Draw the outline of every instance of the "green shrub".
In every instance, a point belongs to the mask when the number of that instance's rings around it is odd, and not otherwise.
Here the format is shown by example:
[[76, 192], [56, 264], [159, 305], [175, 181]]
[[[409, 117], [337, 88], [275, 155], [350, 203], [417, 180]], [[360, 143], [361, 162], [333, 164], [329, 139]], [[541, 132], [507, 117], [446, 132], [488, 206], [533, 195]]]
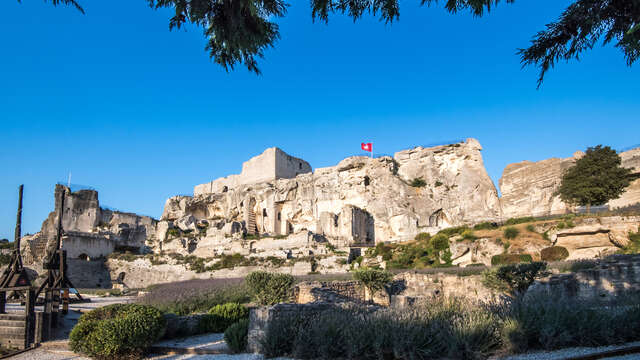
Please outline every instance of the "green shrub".
[[162, 337], [166, 325], [164, 317], [160, 311], [150, 306], [131, 304], [115, 304], [94, 310], [81, 316], [77, 324], [71, 332], [69, 345], [72, 350], [95, 358], [108, 359], [117, 359], [138, 356], [147, 348]]
[[245, 306], [235, 303], [227, 303], [225, 304], [217, 305], [211, 308], [208, 313], [207, 316], [203, 317], [199, 324], [199, 329], [201, 333], [220, 333], [225, 331], [228, 327], [237, 322], [248, 317], [249, 313], [247, 308]]
[[454, 235], [462, 234], [465, 230], [470, 229], [466, 226], [460, 226], [456, 227], [453, 227], [445, 229], [439, 231], [438, 234], [442, 234], [448, 236], [446, 237], [450, 237]]
[[0, 254], [0, 266], [8, 265], [10, 263], [11, 259], [11, 255], [9, 254]]
[[488, 222], [484, 222], [474, 225], [473, 229], [476, 230], [489, 230], [498, 228], [498, 226], [496, 223]]
[[261, 305], [271, 305], [287, 301], [291, 298], [293, 285], [295, 280], [293, 276], [286, 274], [271, 273], [262, 271], [257, 271], [249, 274], [245, 279], [245, 281], [252, 294], [255, 301]]
[[362, 268], [355, 271], [353, 275], [354, 279], [360, 282], [373, 294], [378, 291], [382, 290], [393, 279], [393, 275], [389, 272], [385, 270], [376, 269], [368, 268]]
[[548, 231], [546, 231], [542, 234], [542, 238], [545, 240], [550, 241], [550, 240], [549, 236]]
[[167, 237], [178, 237], [180, 235], [180, 231], [178, 229], [174, 228], [167, 230]]
[[431, 237], [432, 236], [428, 233], [422, 232], [418, 234], [417, 234], [415, 238], [416, 241], [428, 241]]
[[630, 254], [636, 254], [640, 252], [640, 228], [639, 226], [638, 232], [634, 233], [633, 232], [629, 232], [628, 239], [629, 237], [629, 242], [622, 250], [623, 253]]
[[496, 274], [497, 278], [505, 283], [512, 293], [523, 294], [536, 279], [546, 274], [546, 263], [542, 262], [529, 262], [531, 263], [526, 263], [507, 265], [499, 267]]
[[528, 254], [500, 254], [498, 255], [494, 255], [491, 259], [491, 263], [493, 266], [498, 265], [515, 264], [525, 262], [532, 262], [532, 256]]
[[536, 233], [535, 227], [531, 224], [530, 224], [526, 226], [526, 230], [533, 233]]
[[410, 182], [410, 186], [415, 187], [422, 187], [426, 186], [426, 182], [423, 178], [419, 177], [421, 178], [415, 178]]
[[411, 309], [382, 309], [372, 312], [357, 308], [342, 309], [336, 308], [313, 314], [304, 312], [288, 314], [273, 320], [267, 328], [264, 337], [260, 340], [261, 352], [268, 358], [284, 356], [297, 359], [440, 359], [484, 359], [500, 347], [500, 319], [480, 306], [457, 299], [439, 299], [427, 304], [419, 305]]
[[376, 245], [373, 252], [373, 257], [378, 256], [382, 256], [383, 260], [386, 261], [390, 260], [392, 257], [392, 248], [381, 242], [381, 243], [376, 244]]
[[519, 234], [519, 230], [513, 227], [507, 227], [504, 231], [504, 237], [507, 239], [516, 239]]
[[531, 217], [521, 217], [519, 218], [514, 218], [508, 219], [505, 223], [505, 225], [515, 225], [524, 223], [531, 222], [535, 221], [535, 218]]
[[509, 325], [503, 328], [503, 341], [508, 349], [512, 352], [527, 352], [537, 350], [552, 350], [570, 347], [590, 347], [624, 343], [637, 340], [640, 335], [640, 308], [637, 297], [631, 302], [627, 304], [623, 303], [606, 307], [598, 306], [591, 302], [542, 294], [531, 298], [516, 299], [507, 310], [506, 321]]
[[477, 239], [477, 238], [473, 232], [472, 230], [468, 229], [464, 231], [461, 234], [464, 240], [473, 241]]
[[224, 332], [224, 339], [230, 349], [232, 353], [241, 353], [245, 351], [247, 344], [248, 335], [249, 319], [243, 319], [228, 327]]
[[438, 187], [443, 185], [444, 184], [440, 181], [438, 179], [435, 183], [435, 187]]
[[553, 247], [548, 247], [541, 250], [540, 254], [543, 261], [560, 261], [566, 259], [569, 255], [568, 251], [565, 247], [557, 246], [551, 246]]
[[440, 251], [447, 249], [449, 249], [449, 241], [448, 237], [442, 234], [439, 234], [431, 238], [431, 245], [435, 250]]

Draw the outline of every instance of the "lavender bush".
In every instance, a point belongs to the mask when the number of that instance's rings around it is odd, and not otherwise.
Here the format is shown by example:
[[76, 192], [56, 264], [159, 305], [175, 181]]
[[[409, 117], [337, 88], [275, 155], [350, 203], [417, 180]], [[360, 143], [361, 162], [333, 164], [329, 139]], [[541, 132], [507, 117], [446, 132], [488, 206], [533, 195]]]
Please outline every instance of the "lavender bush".
[[241, 304], [250, 302], [250, 296], [242, 278], [236, 278], [232, 279], [200, 279], [156, 285], [149, 288], [149, 293], [140, 299], [139, 303], [153, 306], [166, 313], [173, 313], [179, 315], [186, 315], [194, 313], [203, 313], [208, 311], [214, 306], [226, 303], [239, 303]]

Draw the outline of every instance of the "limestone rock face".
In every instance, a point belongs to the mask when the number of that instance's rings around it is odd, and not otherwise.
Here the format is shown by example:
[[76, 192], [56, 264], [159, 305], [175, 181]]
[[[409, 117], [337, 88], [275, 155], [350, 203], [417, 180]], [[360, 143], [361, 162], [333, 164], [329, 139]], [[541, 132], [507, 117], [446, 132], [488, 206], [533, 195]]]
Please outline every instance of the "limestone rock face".
[[[480, 144], [473, 138], [465, 142], [429, 148], [420, 147], [396, 153], [394, 158], [351, 157], [343, 160], [335, 166], [317, 169], [313, 172], [300, 173], [292, 178], [275, 176], [274, 180], [258, 182], [247, 179], [236, 183], [221, 179], [211, 182], [209, 187], [196, 186], [193, 197], [178, 196], [167, 200], [162, 219], [172, 223], [187, 216], [220, 223], [218, 231], [208, 232], [205, 237], [232, 237], [231, 233], [224, 230], [229, 222], [242, 223], [243, 233], [282, 236], [304, 232], [312, 233], [317, 242], [327, 241], [336, 246], [372, 246], [376, 243], [388, 241], [392, 242], [413, 239], [418, 232], [434, 232], [446, 227], [501, 217], [501, 210], [497, 192], [483, 165]], [[410, 186], [413, 179], [422, 179], [427, 185], [419, 187]], [[261, 167], [253, 158], [251, 166]], [[285, 173], [277, 169], [275, 175]], [[216, 241], [205, 240], [212, 244]]]
[[509, 218], [527, 216], [537, 216], [566, 213], [569, 208], [558, 196], [554, 195], [560, 185], [564, 171], [574, 165], [575, 161], [582, 154], [577, 154], [572, 157], [563, 159], [555, 158], [534, 162], [526, 161], [514, 164], [509, 164], [505, 169], [499, 183], [502, 196], [500, 200], [504, 217]]
[[[555, 158], [534, 162], [527, 161], [508, 165], [505, 169], [499, 183], [502, 196], [500, 200], [504, 217], [507, 218], [527, 216], [540, 216], [566, 213], [570, 208], [555, 193], [559, 188], [564, 171], [573, 165], [575, 161], [585, 154], [581, 152], [576, 152], [573, 157], [561, 159]], [[636, 179], [619, 199], [613, 200], [608, 204], [612, 209], [640, 203], [640, 179]], [[640, 175], [640, 148], [620, 153], [623, 167], [632, 168], [635, 176]]]
[[640, 227], [640, 216], [610, 216], [612, 217], [592, 218], [586, 219], [576, 226], [568, 229], [553, 229], [549, 231], [550, 238], [554, 243], [554, 245], [565, 247], [569, 252], [568, 260], [602, 257], [616, 252], [621, 248], [627, 245], [629, 241], [629, 233], [639, 231]]

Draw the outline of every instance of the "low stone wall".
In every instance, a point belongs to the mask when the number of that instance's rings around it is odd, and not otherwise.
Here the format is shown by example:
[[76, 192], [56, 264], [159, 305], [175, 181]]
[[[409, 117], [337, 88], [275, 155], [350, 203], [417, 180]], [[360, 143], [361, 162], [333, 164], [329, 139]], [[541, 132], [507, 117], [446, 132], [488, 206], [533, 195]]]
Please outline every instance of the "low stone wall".
[[487, 301], [497, 299], [499, 294], [485, 287], [482, 283], [482, 275], [461, 276], [454, 274], [444, 274], [440, 273], [430, 274], [425, 274], [414, 272], [404, 272], [395, 276], [391, 292], [391, 306], [408, 306], [419, 300], [432, 298], [436, 296], [453, 297], [463, 297], [474, 300]]
[[75, 259], [67, 259], [68, 269], [68, 275], [73, 285], [79, 288], [106, 288], [108, 289], [112, 287], [112, 278], [108, 270], [105, 266], [104, 260], [99, 260], [91, 261]]
[[163, 338], [168, 339], [183, 337], [200, 334], [203, 331], [199, 323], [208, 315], [204, 314], [197, 314], [185, 316], [180, 316], [173, 314], [165, 314], [164, 316], [167, 324]]
[[615, 298], [629, 292], [640, 292], [640, 255], [615, 255], [596, 261], [595, 268], [582, 270], [572, 273], [554, 274], [533, 284], [528, 291], [528, 296], [553, 294], [555, 296], [575, 297], [590, 301], [594, 300], [606, 302], [615, 300]]
[[253, 353], [259, 353], [261, 349], [260, 341], [265, 335], [268, 329], [270, 323], [279, 318], [286, 316], [321, 313], [325, 311], [336, 309], [337, 305], [325, 303], [314, 303], [312, 304], [278, 304], [273, 306], [256, 308], [250, 310], [248, 335], [247, 351]]
[[365, 288], [356, 281], [342, 281], [320, 282], [316, 281], [314, 282], [304, 282], [297, 285], [294, 289], [294, 298], [297, 304], [301, 304], [321, 302], [333, 303], [349, 301], [354, 302], [365, 302]]

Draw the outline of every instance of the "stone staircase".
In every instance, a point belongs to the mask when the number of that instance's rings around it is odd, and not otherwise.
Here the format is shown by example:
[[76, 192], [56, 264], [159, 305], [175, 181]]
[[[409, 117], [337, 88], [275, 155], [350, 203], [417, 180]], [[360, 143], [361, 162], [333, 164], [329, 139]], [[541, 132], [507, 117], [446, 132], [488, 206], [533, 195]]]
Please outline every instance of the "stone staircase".
[[253, 235], [257, 234], [256, 220], [256, 216], [254, 211], [249, 211], [248, 218], [247, 229], [247, 233]]
[[27, 348], [26, 314], [23, 312], [16, 312], [14, 313], [10, 313], [0, 314], [0, 346], [7, 348], [21, 350]]

